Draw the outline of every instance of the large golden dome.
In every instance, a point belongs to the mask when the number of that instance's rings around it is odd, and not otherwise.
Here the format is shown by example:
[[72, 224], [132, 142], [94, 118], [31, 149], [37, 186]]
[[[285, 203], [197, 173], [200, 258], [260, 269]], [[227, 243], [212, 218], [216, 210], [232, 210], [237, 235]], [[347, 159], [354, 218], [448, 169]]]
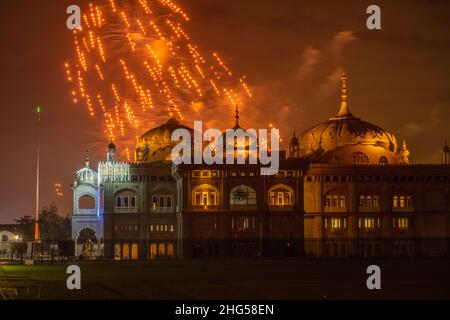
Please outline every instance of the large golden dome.
[[308, 158], [315, 162], [339, 164], [358, 163], [399, 163], [397, 140], [394, 135], [376, 125], [363, 121], [352, 114], [348, 108], [347, 103], [347, 86], [345, 73], [341, 78], [342, 83], [341, 108], [336, 116], [309, 129], [300, 136], [300, 156]]
[[171, 117], [166, 123], [158, 127], [152, 129], [148, 131], [138, 139], [136, 148], [135, 157], [136, 162], [148, 162], [171, 161], [171, 150], [178, 142], [171, 140], [172, 132], [179, 128], [186, 129], [192, 133], [192, 129], [180, 123], [175, 117]]

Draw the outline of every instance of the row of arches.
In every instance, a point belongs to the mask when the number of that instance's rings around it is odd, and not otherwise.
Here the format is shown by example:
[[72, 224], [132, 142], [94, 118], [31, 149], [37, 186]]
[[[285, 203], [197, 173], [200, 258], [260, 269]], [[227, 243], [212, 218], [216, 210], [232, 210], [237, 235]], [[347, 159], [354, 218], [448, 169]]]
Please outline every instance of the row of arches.
[[[363, 152], [359, 151], [351, 154], [350, 159], [351, 162], [355, 164], [367, 164], [371, 163], [368, 155]], [[338, 164], [342, 161], [341, 160], [337, 155], [333, 154], [328, 157], [328, 163], [333, 164]], [[381, 164], [389, 164], [389, 160], [386, 156], [382, 156], [378, 158], [378, 163]]]
[[[348, 204], [348, 198], [346, 190], [340, 189], [333, 189], [325, 193], [324, 198], [324, 206], [330, 208], [345, 208]], [[376, 208], [380, 207], [384, 196], [378, 190], [368, 190], [360, 193], [357, 197], [357, 205], [361, 208]], [[390, 203], [392, 208], [411, 208], [415, 206], [415, 199], [412, 192], [405, 190], [395, 192], [388, 195]], [[423, 196], [423, 203], [424, 207], [431, 208], [438, 210], [444, 208], [446, 204], [445, 193], [440, 190], [427, 190]]]
[[[240, 185], [230, 189], [229, 203], [231, 209], [247, 209], [252, 208], [256, 210], [257, 202], [257, 192], [251, 187], [247, 185]], [[193, 189], [192, 194], [192, 205], [206, 207], [219, 205], [220, 201], [220, 193], [217, 188], [209, 184], [202, 184]], [[295, 195], [294, 191], [290, 186], [283, 184], [278, 184], [270, 188], [267, 195], [267, 202], [269, 206], [292, 206], [295, 202]]]

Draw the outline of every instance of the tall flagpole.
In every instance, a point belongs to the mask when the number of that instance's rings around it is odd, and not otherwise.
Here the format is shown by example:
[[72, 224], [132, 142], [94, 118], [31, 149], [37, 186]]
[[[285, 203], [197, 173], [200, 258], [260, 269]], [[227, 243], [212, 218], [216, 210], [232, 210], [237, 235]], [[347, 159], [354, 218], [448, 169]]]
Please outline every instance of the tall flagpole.
[[36, 197], [35, 218], [35, 241], [39, 241], [39, 221], [38, 223], [39, 217], [39, 172], [40, 150], [40, 114], [41, 110], [40, 106], [36, 106], [37, 120], [37, 135], [36, 146], [37, 150], [36, 165]]

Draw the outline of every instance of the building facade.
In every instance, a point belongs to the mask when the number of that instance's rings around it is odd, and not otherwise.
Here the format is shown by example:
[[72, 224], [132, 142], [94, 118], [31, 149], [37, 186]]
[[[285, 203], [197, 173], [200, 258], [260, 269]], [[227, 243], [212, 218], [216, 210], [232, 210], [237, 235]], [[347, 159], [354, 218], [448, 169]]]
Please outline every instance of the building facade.
[[[188, 164], [174, 165], [171, 160], [171, 152], [176, 143], [171, 140], [172, 132], [179, 128], [194, 132], [172, 117], [164, 124], [147, 132], [137, 141], [134, 163], [116, 161], [116, 146], [110, 143], [105, 161], [100, 163], [96, 172], [88, 164], [77, 173], [74, 188], [73, 236], [81, 250], [87, 254], [116, 260], [201, 257], [312, 256], [340, 257], [355, 256], [437, 256], [448, 255], [450, 251], [450, 150], [446, 143], [442, 150], [442, 164], [412, 164], [409, 159], [410, 153], [404, 141], [400, 147], [394, 135], [379, 127], [354, 116], [347, 107], [347, 79], [343, 74], [341, 102], [338, 114], [292, 138], [287, 155], [281, 151], [278, 174], [272, 175], [260, 175], [260, 164]], [[238, 111], [234, 130], [240, 129]]]

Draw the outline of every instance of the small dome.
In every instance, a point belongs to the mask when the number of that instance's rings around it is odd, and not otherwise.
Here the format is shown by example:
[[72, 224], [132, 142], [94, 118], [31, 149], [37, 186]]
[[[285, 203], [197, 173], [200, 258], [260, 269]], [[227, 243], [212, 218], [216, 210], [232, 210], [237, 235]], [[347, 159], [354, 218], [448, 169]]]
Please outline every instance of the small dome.
[[138, 139], [135, 156], [137, 162], [156, 162], [160, 161], [171, 160], [171, 149], [179, 142], [172, 141], [171, 138], [172, 133], [177, 129], [186, 129], [192, 134], [194, 130], [190, 128], [178, 122], [178, 121], [175, 117], [171, 117], [166, 123], [158, 127], [152, 129], [148, 131]]
[[300, 155], [309, 158], [315, 162], [342, 163], [398, 163], [397, 155], [398, 147], [396, 139], [394, 135], [376, 125], [362, 120], [354, 116], [348, 109], [347, 105], [346, 74], [341, 77], [342, 85], [341, 106], [338, 114], [330, 119], [315, 126], [301, 134], [300, 139]]
[[76, 174], [76, 180], [78, 184], [91, 184], [96, 185], [97, 183], [97, 175], [96, 171], [89, 167], [88, 163], [87, 166], [79, 170]]
[[77, 171], [76, 176], [76, 181], [75, 179], [76, 184], [83, 184], [83, 183], [96, 185], [97, 183], [97, 176], [98, 178], [96, 171], [91, 168], [90, 163], [89, 154], [87, 150], [86, 152], [85, 167]]

